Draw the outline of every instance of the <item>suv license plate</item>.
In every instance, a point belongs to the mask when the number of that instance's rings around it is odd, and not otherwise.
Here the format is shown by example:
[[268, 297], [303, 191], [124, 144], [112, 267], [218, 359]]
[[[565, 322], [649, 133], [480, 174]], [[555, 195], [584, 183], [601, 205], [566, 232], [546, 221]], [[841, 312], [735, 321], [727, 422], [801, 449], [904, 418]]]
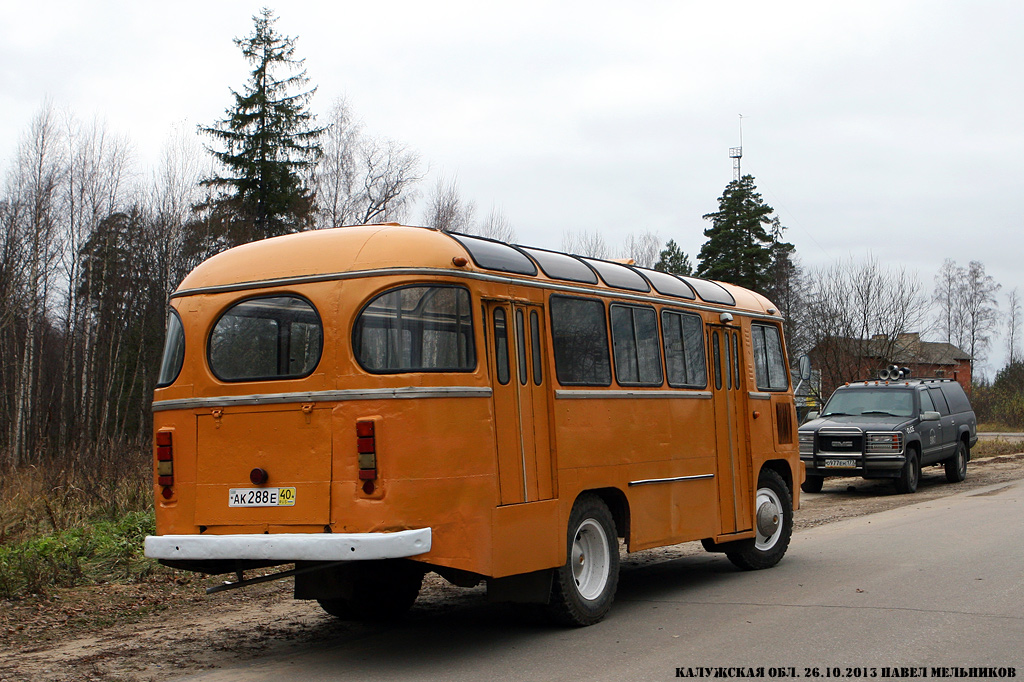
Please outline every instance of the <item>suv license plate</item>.
[[285, 487], [281, 488], [251, 488], [229, 489], [229, 507], [261, 507], [284, 506], [294, 506], [296, 498], [296, 489], [292, 487]]
[[856, 459], [847, 458], [838, 459], [834, 458], [825, 459], [824, 464], [825, 468], [856, 468]]

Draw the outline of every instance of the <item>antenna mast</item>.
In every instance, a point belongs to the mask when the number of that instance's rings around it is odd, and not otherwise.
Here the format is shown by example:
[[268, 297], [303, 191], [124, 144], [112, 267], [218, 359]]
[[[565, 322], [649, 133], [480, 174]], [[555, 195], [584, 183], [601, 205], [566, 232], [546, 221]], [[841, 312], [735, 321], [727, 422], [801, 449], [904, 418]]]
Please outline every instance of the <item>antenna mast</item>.
[[739, 137], [740, 145], [737, 147], [731, 147], [729, 151], [729, 156], [733, 159], [734, 181], [739, 181], [742, 176], [741, 170], [742, 148], [742, 113], [739, 116]]

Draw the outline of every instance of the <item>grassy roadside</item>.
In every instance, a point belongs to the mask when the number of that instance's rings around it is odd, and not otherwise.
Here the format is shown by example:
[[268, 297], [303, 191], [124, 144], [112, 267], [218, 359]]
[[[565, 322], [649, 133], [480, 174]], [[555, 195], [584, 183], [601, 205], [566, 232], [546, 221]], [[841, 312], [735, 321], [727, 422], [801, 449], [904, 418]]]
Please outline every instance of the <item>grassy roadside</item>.
[[1024, 452], [1024, 441], [1014, 440], [992, 439], [980, 439], [971, 450], [971, 459], [993, 457]]
[[80, 458], [72, 458], [72, 467], [34, 466], [0, 473], [0, 599], [8, 600], [46, 594], [53, 589], [105, 583], [127, 583], [142, 580], [162, 570], [160, 566], [143, 556], [143, 538], [154, 531], [151, 472], [148, 448], [122, 446], [91, 457], [87, 464]]

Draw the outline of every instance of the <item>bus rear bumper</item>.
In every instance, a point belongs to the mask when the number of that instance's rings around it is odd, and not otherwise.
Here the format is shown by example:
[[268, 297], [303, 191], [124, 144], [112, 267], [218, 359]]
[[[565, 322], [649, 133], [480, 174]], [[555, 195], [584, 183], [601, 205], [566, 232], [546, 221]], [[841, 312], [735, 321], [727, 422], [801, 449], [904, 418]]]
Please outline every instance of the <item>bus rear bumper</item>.
[[311, 561], [374, 560], [410, 557], [430, 552], [432, 533], [430, 527], [385, 533], [293, 533], [271, 534], [201, 535], [177, 535], [147, 536], [145, 540], [145, 555], [150, 558], [164, 560], [250, 560], [291, 562], [296, 561]]

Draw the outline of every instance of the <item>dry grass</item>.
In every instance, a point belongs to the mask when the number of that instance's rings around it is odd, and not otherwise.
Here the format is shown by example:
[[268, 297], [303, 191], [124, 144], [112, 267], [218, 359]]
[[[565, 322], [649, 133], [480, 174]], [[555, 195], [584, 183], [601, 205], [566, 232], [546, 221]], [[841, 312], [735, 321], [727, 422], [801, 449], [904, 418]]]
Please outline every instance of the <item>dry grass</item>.
[[1015, 454], [1024, 452], [1024, 441], [1018, 440], [994, 439], [980, 439], [971, 450], [971, 458], [984, 457], [992, 457], [1011, 454]]
[[51, 588], [111, 579], [132, 579], [155, 570], [155, 564], [141, 557], [141, 539], [152, 527], [152, 475], [149, 448], [124, 444], [107, 443], [104, 447], [74, 456], [0, 473], [0, 598], [13, 598], [33, 593], [44, 593]]

